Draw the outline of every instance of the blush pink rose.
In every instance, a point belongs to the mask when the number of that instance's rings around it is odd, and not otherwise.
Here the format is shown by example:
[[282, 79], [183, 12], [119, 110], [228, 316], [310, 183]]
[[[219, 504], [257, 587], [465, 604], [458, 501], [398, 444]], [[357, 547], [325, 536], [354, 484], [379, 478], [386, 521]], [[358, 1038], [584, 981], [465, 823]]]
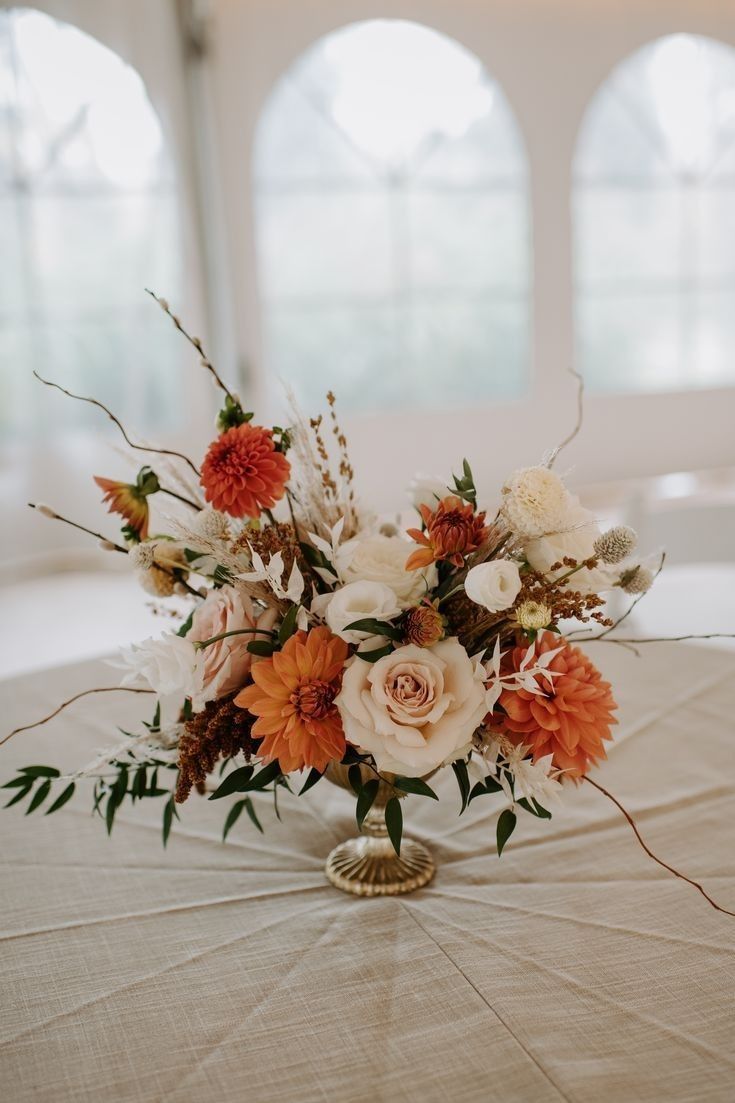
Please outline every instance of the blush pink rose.
[[[224, 633], [246, 629], [272, 630], [278, 614], [273, 608], [260, 612], [256, 610], [250, 598], [231, 585], [211, 591], [195, 612], [187, 639], [193, 642], [202, 642]], [[250, 672], [254, 657], [247, 649], [248, 642], [267, 639], [265, 635], [249, 632], [220, 640], [201, 651], [203, 680], [202, 702], [228, 696], [243, 688]]]

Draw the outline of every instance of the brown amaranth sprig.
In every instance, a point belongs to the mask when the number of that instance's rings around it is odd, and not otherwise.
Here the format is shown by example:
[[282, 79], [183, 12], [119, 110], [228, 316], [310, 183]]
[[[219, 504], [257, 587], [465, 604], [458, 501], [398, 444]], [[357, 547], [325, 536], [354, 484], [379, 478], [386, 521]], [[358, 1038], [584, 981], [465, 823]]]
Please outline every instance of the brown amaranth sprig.
[[207, 778], [219, 760], [231, 758], [241, 752], [248, 763], [257, 749], [257, 742], [251, 738], [251, 729], [254, 719], [247, 710], [237, 707], [231, 697], [206, 703], [204, 710], [187, 719], [180, 741], [178, 765], [179, 773], [175, 797], [177, 804], [186, 801], [193, 787], [202, 792]]

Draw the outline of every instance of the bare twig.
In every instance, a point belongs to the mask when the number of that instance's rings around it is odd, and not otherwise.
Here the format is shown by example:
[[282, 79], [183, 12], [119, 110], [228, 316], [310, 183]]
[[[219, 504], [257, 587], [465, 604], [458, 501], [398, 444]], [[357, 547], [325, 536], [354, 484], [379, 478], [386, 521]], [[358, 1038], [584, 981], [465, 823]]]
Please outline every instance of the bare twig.
[[631, 827], [639, 843], [647, 855], [658, 864], [678, 878], [683, 880], [697, 889], [714, 909], [731, 916], [735, 916], [735, 912], [722, 907], [709, 896], [700, 883], [695, 881], [660, 859], [647, 845], [644, 841], [633, 818], [616, 797], [606, 789], [587, 775], [583, 775], [582, 779], [590, 784], [610, 800], [621, 812]]
[[39, 503], [28, 503], [29, 507], [40, 512], [43, 515], [51, 519], [58, 520], [68, 525], [86, 533], [98, 539], [105, 548], [125, 554], [128, 554], [128, 549], [110, 540], [101, 534], [67, 518], [62, 516], [45, 504]]
[[581, 374], [574, 368], [570, 366], [569, 371], [577, 380], [577, 419], [574, 427], [572, 431], [552, 452], [547, 462], [547, 467], [552, 468], [560, 452], [576, 438], [582, 428], [584, 409], [584, 380]]
[[95, 406], [105, 412], [109, 418], [117, 427], [130, 448], [146, 452], [176, 457], [185, 461], [199, 479], [200, 472], [191, 460], [185, 455], [174, 450], [158, 448], [137, 444], [130, 440], [124, 427], [118, 417], [114, 414], [101, 402], [94, 398], [76, 394], [58, 384], [43, 378], [35, 369], [32, 374], [43, 384], [58, 390], [66, 396]]
[[692, 634], [676, 636], [637, 638], [624, 638], [608, 637], [604, 634], [590, 637], [584, 641], [585, 643], [603, 640], [610, 643], [635, 645], [649, 643], [672, 642], [681, 642], [689, 640], [724, 639], [735, 639], [735, 633], [710, 633], [706, 634]]
[[33, 729], [46, 723], [57, 716], [67, 707], [81, 698], [91, 694], [111, 692], [125, 692], [150, 694], [155, 692], [151, 689], [120, 686], [113, 687], [100, 687], [82, 691], [63, 702], [60, 706], [47, 716], [36, 722], [16, 728], [0, 740], [0, 747], [15, 735], [21, 732]]
[[204, 352], [200, 339], [189, 334], [182, 324], [179, 318], [171, 310], [167, 301], [148, 288], [144, 290], [148, 293], [171, 320], [176, 328], [186, 339], [198, 353], [201, 359], [201, 365], [210, 372], [215, 382], [234, 404], [239, 405], [238, 399], [228, 388]]
[[[641, 599], [648, 593], [647, 589], [637, 596], [623, 615], [616, 621], [598, 636], [590, 638], [597, 639], [601, 639], [608, 636], [622, 623], [629, 617]], [[661, 572], [664, 566], [666, 555], [665, 550], [661, 555], [661, 559], [657, 569], [654, 573], [651, 586]]]

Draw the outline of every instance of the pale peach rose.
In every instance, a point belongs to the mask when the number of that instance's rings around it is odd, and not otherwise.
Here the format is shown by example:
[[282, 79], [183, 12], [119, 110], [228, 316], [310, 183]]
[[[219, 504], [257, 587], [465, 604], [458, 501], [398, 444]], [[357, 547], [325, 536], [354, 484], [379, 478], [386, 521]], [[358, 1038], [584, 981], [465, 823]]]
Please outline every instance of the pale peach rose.
[[454, 636], [427, 649], [412, 645], [402, 646], [371, 665], [355, 655], [345, 668], [341, 691], [336, 700], [347, 740], [364, 753], [372, 754], [379, 770], [411, 777], [423, 776], [441, 765], [463, 756], [469, 749], [473, 734], [485, 715], [486, 709], [482, 669], [471, 661], [462, 645]]
[[[205, 641], [226, 632], [245, 629], [272, 629], [277, 618], [277, 612], [270, 608], [258, 614], [250, 598], [231, 585], [211, 591], [195, 612], [190, 630], [186, 638], [192, 642]], [[243, 688], [251, 668], [254, 657], [247, 649], [248, 643], [257, 640], [267, 640], [267, 635], [249, 632], [227, 637], [201, 650], [203, 687], [199, 699], [202, 703], [229, 695]]]

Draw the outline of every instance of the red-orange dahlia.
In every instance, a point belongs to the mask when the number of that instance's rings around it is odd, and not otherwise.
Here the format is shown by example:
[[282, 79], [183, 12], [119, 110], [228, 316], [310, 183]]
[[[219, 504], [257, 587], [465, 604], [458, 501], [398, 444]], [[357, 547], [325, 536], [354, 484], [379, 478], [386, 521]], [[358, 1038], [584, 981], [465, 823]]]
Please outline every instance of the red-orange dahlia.
[[[540, 676], [535, 679], [543, 692], [537, 695], [523, 689], [516, 690], [504, 689], [497, 703], [505, 713], [494, 712], [489, 720], [490, 727], [500, 728], [514, 744], [527, 746], [532, 752], [534, 762], [549, 754], [553, 754], [553, 765], [574, 778], [582, 777], [598, 760], [607, 758], [603, 740], [611, 740], [610, 726], [618, 722], [611, 714], [617, 707], [608, 682], [603, 681], [600, 673], [583, 652], [552, 633], [539, 634], [536, 641], [536, 655], [561, 647], [560, 653], [550, 661], [548, 669], [558, 672], [550, 688], [547, 680]], [[527, 652], [527, 646], [518, 646], [504, 660], [506, 670], [518, 670]]]
[[202, 466], [201, 480], [206, 499], [218, 510], [234, 517], [258, 518], [263, 510], [272, 508], [283, 496], [286, 482], [290, 475], [290, 464], [283, 454], [275, 449], [272, 430], [244, 423], [226, 430], [210, 446]]
[[334, 701], [341, 688], [342, 672], [348, 653], [348, 645], [322, 625], [308, 632], [298, 631], [287, 641], [282, 650], [254, 665], [252, 669], [253, 684], [248, 686], [235, 697], [235, 704], [248, 710], [258, 718], [252, 726], [252, 735], [263, 738], [259, 753], [269, 761], [277, 759], [284, 773], [310, 766], [323, 772], [329, 762], [343, 757], [346, 745], [342, 722]]
[[428, 505], [420, 505], [420, 511], [426, 527], [426, 532], [410, 528], [407, 533], [422, 547], [410, 556], [406, 563], [406, 570], [412, 570], [429, 565], [435, 561], [447, 560], [457, 567], [463, 566], [464, 558], [481, 545], [487, 533], [485, 523], [485, 512], [475, 513], [471, 504], [466, 504], [457, 496], [451, 495], [441, 500], [433, 512]]

